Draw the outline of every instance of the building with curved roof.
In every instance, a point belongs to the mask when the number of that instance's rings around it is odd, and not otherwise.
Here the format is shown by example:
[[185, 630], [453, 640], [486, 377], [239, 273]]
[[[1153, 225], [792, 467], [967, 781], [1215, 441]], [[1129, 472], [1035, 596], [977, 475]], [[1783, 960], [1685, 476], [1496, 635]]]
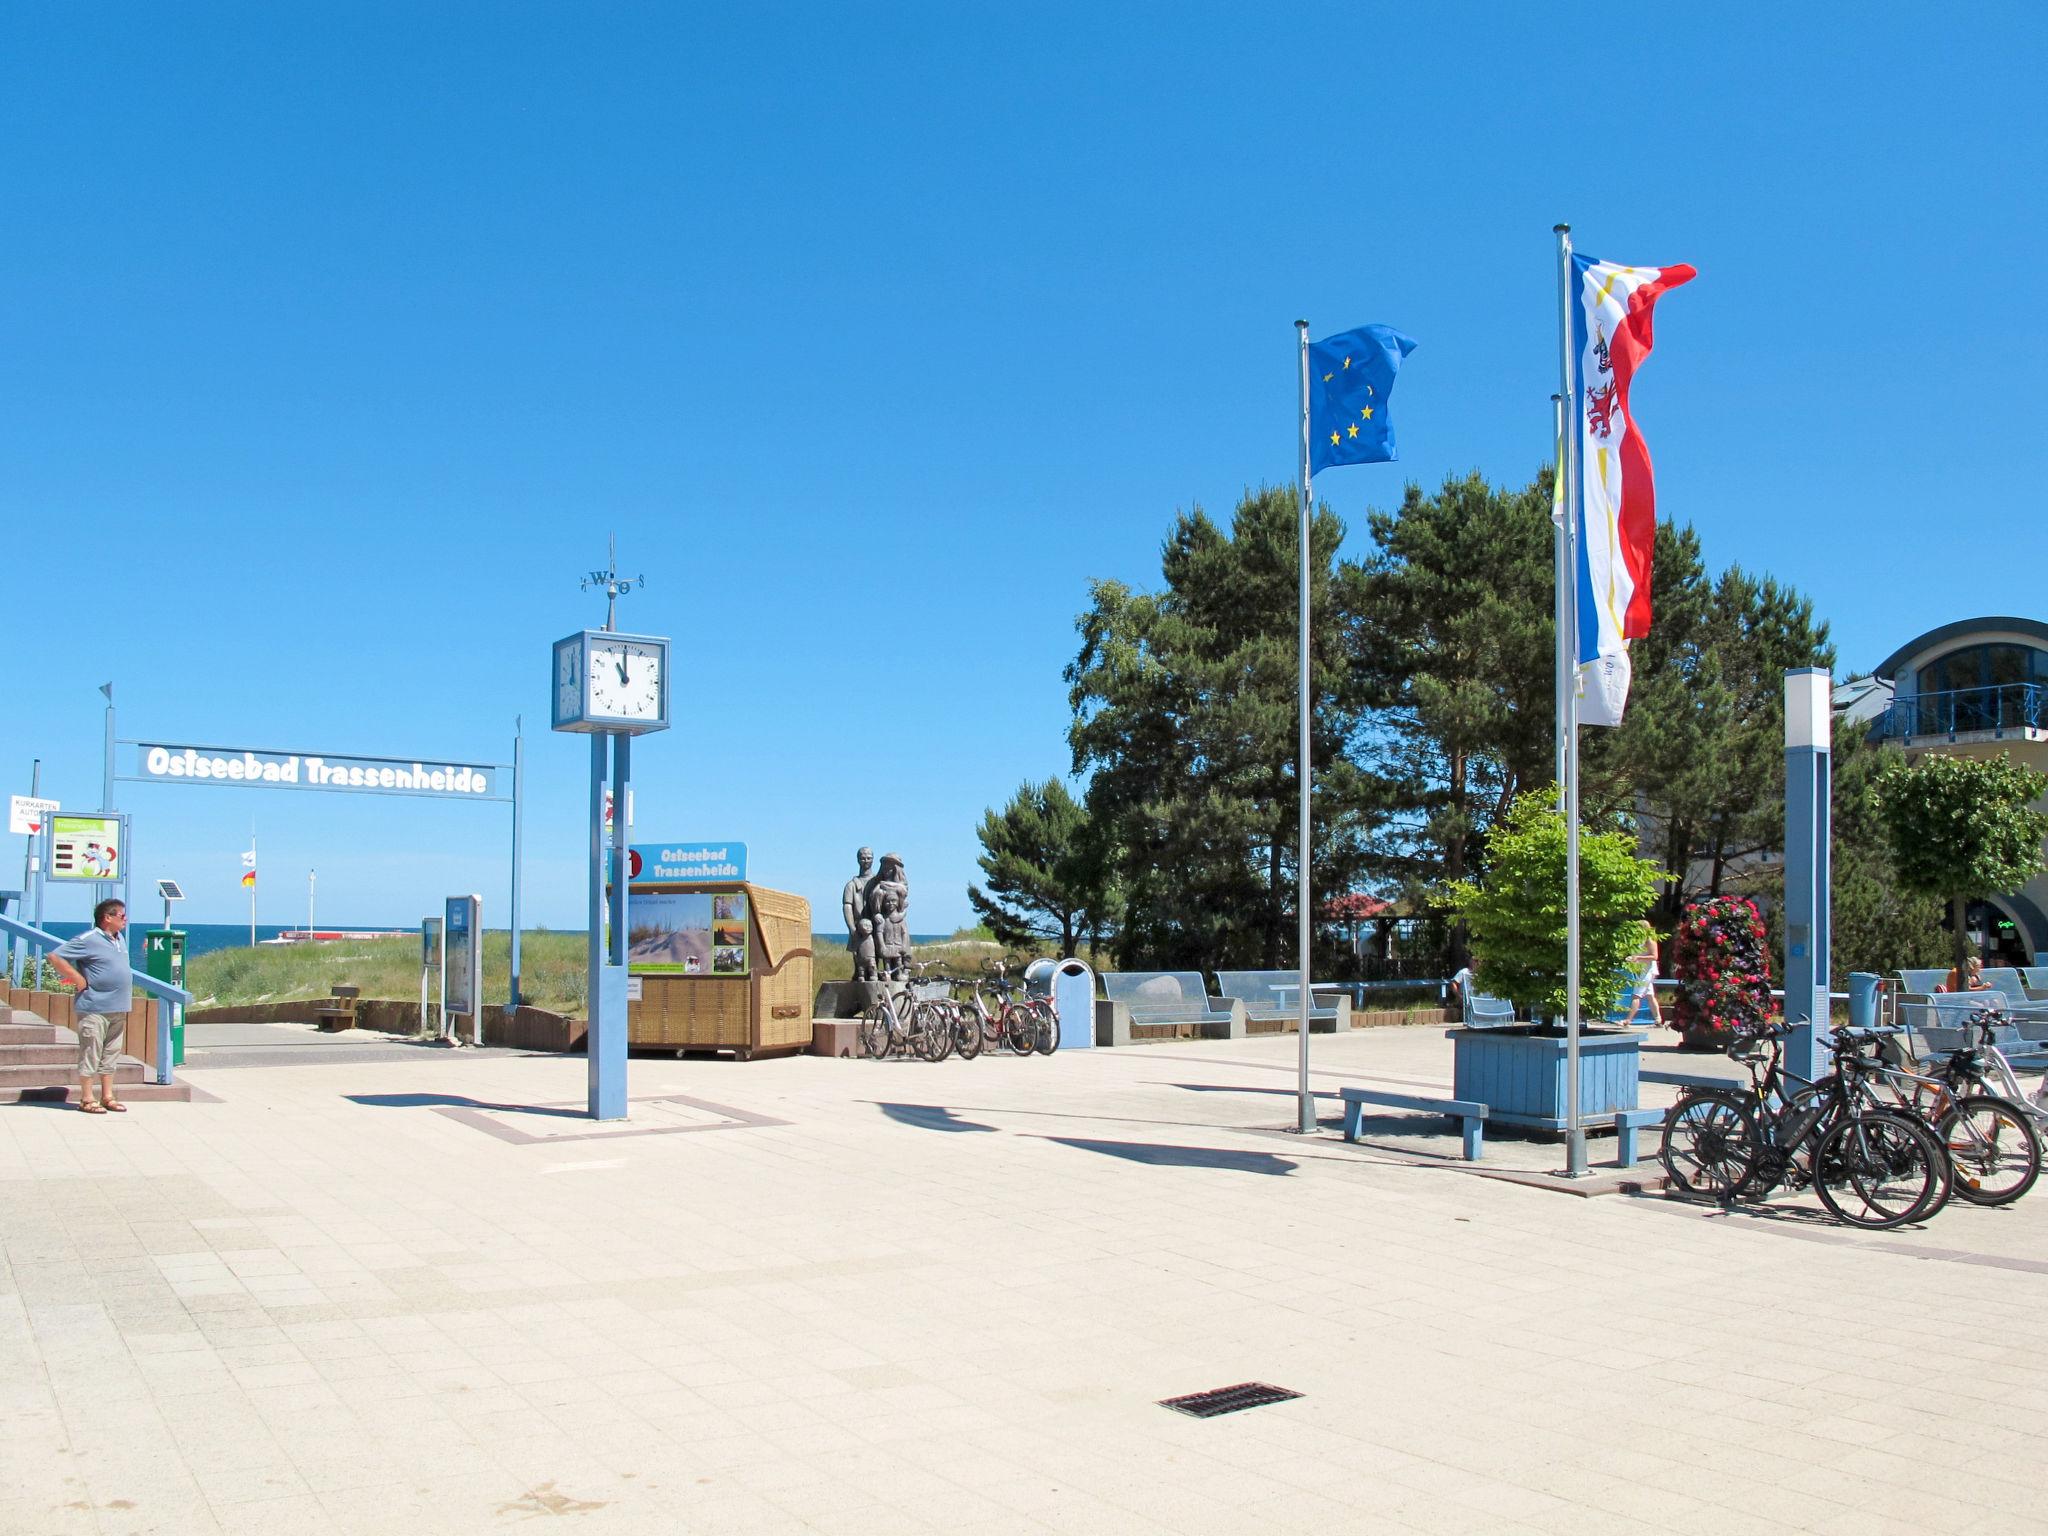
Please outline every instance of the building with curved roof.
[[[1910, 758], [1932, 750], [1979, 758], [2009, 753], [2015, 761], [2048, 773], [2048, 622], [2010, 616], [1987, 616], [1945, 624], [1905, 643], [1874, 670], [1879, 688], [1860, 692], [1844, 719], [1869, 719], [1872, 738], [1902, 747]], [[2017, 892], [1997, 895], [1972, 907], [1968, 921], [1988, 964], [2032, 965], [2048, 951], [2048, 875], [2040, 875]]]

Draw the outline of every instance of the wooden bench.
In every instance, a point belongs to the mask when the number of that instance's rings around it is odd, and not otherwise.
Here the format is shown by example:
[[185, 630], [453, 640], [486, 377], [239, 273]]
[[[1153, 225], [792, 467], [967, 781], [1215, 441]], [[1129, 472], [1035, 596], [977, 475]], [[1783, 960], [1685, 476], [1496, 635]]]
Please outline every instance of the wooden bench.
[[1615, 1111], [1614, 1118], [1617, 1146], [1616, 1167], [1633, 1168], [1638, 1163], [1638, 1131], [1663, 1124], [1667, 1111], [1660, 1108], [1639, 1108]]
[[1484, 1124], [1489, 1114], [1488, 1106], [1479, 1102], [1427, 1097], [1389, 1091], [1345, 1087], [1339, 1091], [1344, 1104], [1343, 1133], [1345, 1141], [1356, 1143], [1361, 1135], [1364, 1105], [1371, 1104], [1444, 1115], [1460, 1123], [1464, 1160], [1477, 1161], [1482, 1157]]
[[354, 986], [338, 985], [330, 988], [330, 999], [315, 1005], [314, 1016], [315, 1025], [324, 1032], [338, 1032], [354, 1028], [361, 988]]

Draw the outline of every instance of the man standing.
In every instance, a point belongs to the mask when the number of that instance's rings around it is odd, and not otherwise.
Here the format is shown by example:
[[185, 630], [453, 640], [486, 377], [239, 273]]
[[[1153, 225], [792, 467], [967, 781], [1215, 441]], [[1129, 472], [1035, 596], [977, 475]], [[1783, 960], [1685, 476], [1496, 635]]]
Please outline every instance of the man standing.
[[[95, 905], [93, 928], [56, 948], [50, 958], [63, 984], [78, 988], [76, 1024], [79, 1044], [80, 1109], [88, 1113], [125, 1112], [127, 1107], [114, 1097], [113, 1073], [120, 1056], [126, 1019], [132, 1005], [133, 983], [125, 936], [126, 910], [120, 899], [106, 899]], [[96, 1075], [99, 1081], [99, 1100], [94, 1100], [91, 1080]]]
[[869, 912], [869, 893], [874, 881], [874, 856], [871, 848], [863, 847], [857, 851], [858, 873], [843, 887], [842, 910], [847, 924], [848, 946], [854, 957], [855, 980], [875, 980], [876, 973], [873, 922]]

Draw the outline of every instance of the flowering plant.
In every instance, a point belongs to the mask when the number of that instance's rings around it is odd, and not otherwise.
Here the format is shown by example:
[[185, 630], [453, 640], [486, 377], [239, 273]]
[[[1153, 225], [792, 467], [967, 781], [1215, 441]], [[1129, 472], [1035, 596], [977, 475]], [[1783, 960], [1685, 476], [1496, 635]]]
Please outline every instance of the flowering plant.
[[1764, 923], [1753, 900], [1716, 896], [1688, 903], [1672, 939], [1673, 970], [1680, 983], [1672, 1022], [1691, 1048], [1721, 1048], [1735, 1037], [1763, 1029], [1770, 1009], [1770, 975]]

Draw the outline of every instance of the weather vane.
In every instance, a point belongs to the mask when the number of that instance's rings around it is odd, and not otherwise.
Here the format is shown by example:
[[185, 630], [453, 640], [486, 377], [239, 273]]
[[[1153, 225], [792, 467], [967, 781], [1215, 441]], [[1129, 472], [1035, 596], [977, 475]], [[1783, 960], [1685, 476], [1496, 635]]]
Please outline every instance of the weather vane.
[[605, 627], [607, 631], [615, 629], [616, 600], [619, 596], [645, 584], [644, 576], [621, 577], [617, 571], [615, 535], [608, 535], [608, 568], [590, 572], [580, 583], [580, 590], [603, 589], [607, 598], [607, 617]]

